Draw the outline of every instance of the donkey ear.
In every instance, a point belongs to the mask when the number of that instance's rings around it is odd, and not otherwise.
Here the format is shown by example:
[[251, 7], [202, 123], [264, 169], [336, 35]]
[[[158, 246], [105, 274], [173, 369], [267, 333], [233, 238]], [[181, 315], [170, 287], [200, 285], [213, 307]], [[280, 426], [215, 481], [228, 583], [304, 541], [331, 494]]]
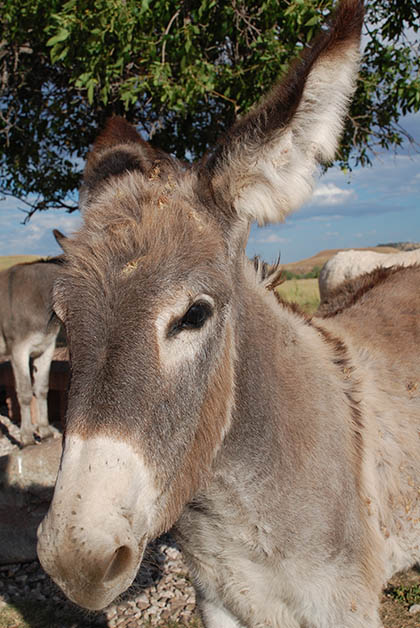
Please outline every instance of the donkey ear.
[[204, 164], [210, 177], [213, 193], [234, 208], [239, 216], [261, 223], [281, 221], [308, 198], [312, 190], [315, 171], [319, 162], [330, 160], [334, 157], [349, 101], [354, 91], [359, 61], [359, 46], [363, 15], [363, 2], [359, 0], [341, 0], [329, 28], [320, 33], [310, 48], [306, 49], [290, 70], [284, 81], [273, 90], [266, 100], [237, 123]]
[[135, 170], [146, 173], [152, 168], [157, 159], [162, 159], [167, 156], [161, 151], [155, 149], [142, 139], [134, 127], [123, 118], [116, 116], [108, 120], [104, 129], [95, 142], [88, 156], [83, 176], [83, 184], [79, 192], [79, 206], [82, 210], [86, 208], [93, 193], [108, 179]]
[[53, 229], [53, 234], [58, 245], [64, 250], [64, 245], [65, 241], [67, 238], [64, 234], [57, 229]]

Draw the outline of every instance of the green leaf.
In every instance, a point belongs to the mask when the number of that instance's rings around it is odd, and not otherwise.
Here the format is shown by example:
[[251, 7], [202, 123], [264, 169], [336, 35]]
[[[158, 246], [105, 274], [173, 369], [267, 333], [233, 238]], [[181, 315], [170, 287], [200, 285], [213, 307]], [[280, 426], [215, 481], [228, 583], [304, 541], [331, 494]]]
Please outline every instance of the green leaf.
[[90, 84], [88, 88], [87, 94], [88, 96], [88, 100], [89, 104], [92, 104], [93, 100], [94, 90], [94, 85], [92, 84]]
[[305, 22], [305, 26], [314, 26], [318, 24], [319, 22], [319, 16], [315, 15], [307, 21]]
[[150, 0], [141, 0], [141, 13], [148, 11], [150, 2]]
[[70, 34], [68, 30], [64, 28], [60, 28], [60, 29], [56, 35], [47, 40], [46, 45], [51, 47], [56, 45], [58, 43], [64, 41], [68, 38]]

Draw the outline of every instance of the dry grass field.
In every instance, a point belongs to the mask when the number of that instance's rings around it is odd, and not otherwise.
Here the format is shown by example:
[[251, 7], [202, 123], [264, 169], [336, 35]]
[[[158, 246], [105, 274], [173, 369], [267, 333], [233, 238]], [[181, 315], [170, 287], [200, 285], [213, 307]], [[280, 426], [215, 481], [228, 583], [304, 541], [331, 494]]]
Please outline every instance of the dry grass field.
[[40, 256], [36, 255], [14, 255], [10, 256], [0, 256], [0, 271], [4, 270], [11, 266], [19, 263], [30, 262], [40, 258]]
[[320, 298], [318, 284], [318, 279], [292, 279], [286, 281], [277, 288], [278, 292], [282, 298], [288, 301], [297, 303], [304, 310], [309, 313], [313, 313], [318, 307], [320, 302]]

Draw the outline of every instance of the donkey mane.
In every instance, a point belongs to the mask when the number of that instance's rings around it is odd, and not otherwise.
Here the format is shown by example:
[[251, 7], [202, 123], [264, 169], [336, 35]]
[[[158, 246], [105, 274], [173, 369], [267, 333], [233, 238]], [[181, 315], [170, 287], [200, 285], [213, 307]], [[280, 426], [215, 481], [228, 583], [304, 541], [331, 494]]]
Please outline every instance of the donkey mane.
[[389, 267], [377, 267], [372, 271], [345, 281], [331, 291], [327, 300], [322, 303], [318, 309], [316, 315], [325, 318], [331, 318], [336, 316], [359, 301], [362, 297], [376, 286], [384, 282], [393, 275], [398, 273], [406, 267], [403, 266], [393, 266]]
[[[283, 309], [287, 310], [296, 316], [306, 324], [316, 330], [324, 339], [331, 348], [333, 352], [332, 361], [340, 370], [347, 384], [345, 393], [348, 399], [351, 409], [356, 438], [358, 443], [358, 451], [360, 457], [362, 450], [362, 439], [361, 435], [362, 423], [362, 414], [357, 399], [359, 391], [359, 382], [354, 379], [354, 367], [349, 356], [348, 349], [344, 341], [337, 337], [331, 332], [317, 324], [317, 317], [327, 318], [329, 315], [323, 315], [320, 307], [315, 315], [307, 313], [298, 303], [284, 299], [277, 290], [273, 290], [278, 303]], [[351, 305], [350, 302], [344, 304], [331, 315], [337, 315]], [[377, 284], [385, 280], [390, 273], [376, 282], [372, 281], [365, 293]], [[352, 302], [356, 302], [364, 293], [361, 289], [357, 296]], [[281, 277], [282, 271], [279, 272]]]
[[29, 261], [23, 262], [18, 263], [14, 265], [14, 268], [25, 266], [31, 266], [37, 264], [55, 264], [60, 265], [64, 264], [65, 260], [63, 254], [58, 256], [41, 258]]
[[263, 260], [257, 255], [255, 255], [252, 260], [257, 277], [258, 282], [262, 284], [268, 290], [272, 291], [284, 282], [285, 278], [283, 274], [283, 270], [280, 264], [280, 256], [274, 264], [269, 264]]

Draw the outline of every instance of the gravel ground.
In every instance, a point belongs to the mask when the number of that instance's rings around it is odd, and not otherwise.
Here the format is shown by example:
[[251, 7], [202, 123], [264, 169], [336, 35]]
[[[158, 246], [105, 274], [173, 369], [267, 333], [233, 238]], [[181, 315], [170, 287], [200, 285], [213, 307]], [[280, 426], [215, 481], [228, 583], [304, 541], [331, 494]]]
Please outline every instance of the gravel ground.
[[70, 603], [44, 572], [37, 561], [21, 564], [0, 567], [0, 609], [10, 603], [17, 609], [26, 607], [32, 602], [40, 606], [51, 606], [54, 616], [51, 621], [51, 628], [88, 628], [96, 626], [108, 627], [135, 628], [150, 626], [165, 626], [169, 621], [178, 623], [182, 626], [188, 626], [196, 615], [194, 591], [188, 577], [188, 571], [172, 535], [168, 534], [161, 537], [149, 546], [147, 556], [131, 588], [115, 603], [102, 612], [88, 615]]
[[[0, 611], [9, 603], [19, 610], [34, 603], [40, 606], [51, 608], [54, 616], [50, 623], [39, 623], [35, 624], [31, 621], [29, 625], [46, 626], [53, 628], [87, 628], [91, 626], [133, 628], [159, 626], [167, 626], [169, 621], [181, 626], [199, 626], [198, 621], [191, 623], [193, 618], [197, 618], [195, 596], [182, 555], [172, 535], [167, 533], [149, 545], [140, 570], [131, 588], [113, 604], [100, 613], [87, 615], [70, 602], [44, 572], [37, 560], [29, 563], [0, 566]], [[19, 449], [20, 441], [20, 430], [8, 417], [0, 416], [0, 457]]]

